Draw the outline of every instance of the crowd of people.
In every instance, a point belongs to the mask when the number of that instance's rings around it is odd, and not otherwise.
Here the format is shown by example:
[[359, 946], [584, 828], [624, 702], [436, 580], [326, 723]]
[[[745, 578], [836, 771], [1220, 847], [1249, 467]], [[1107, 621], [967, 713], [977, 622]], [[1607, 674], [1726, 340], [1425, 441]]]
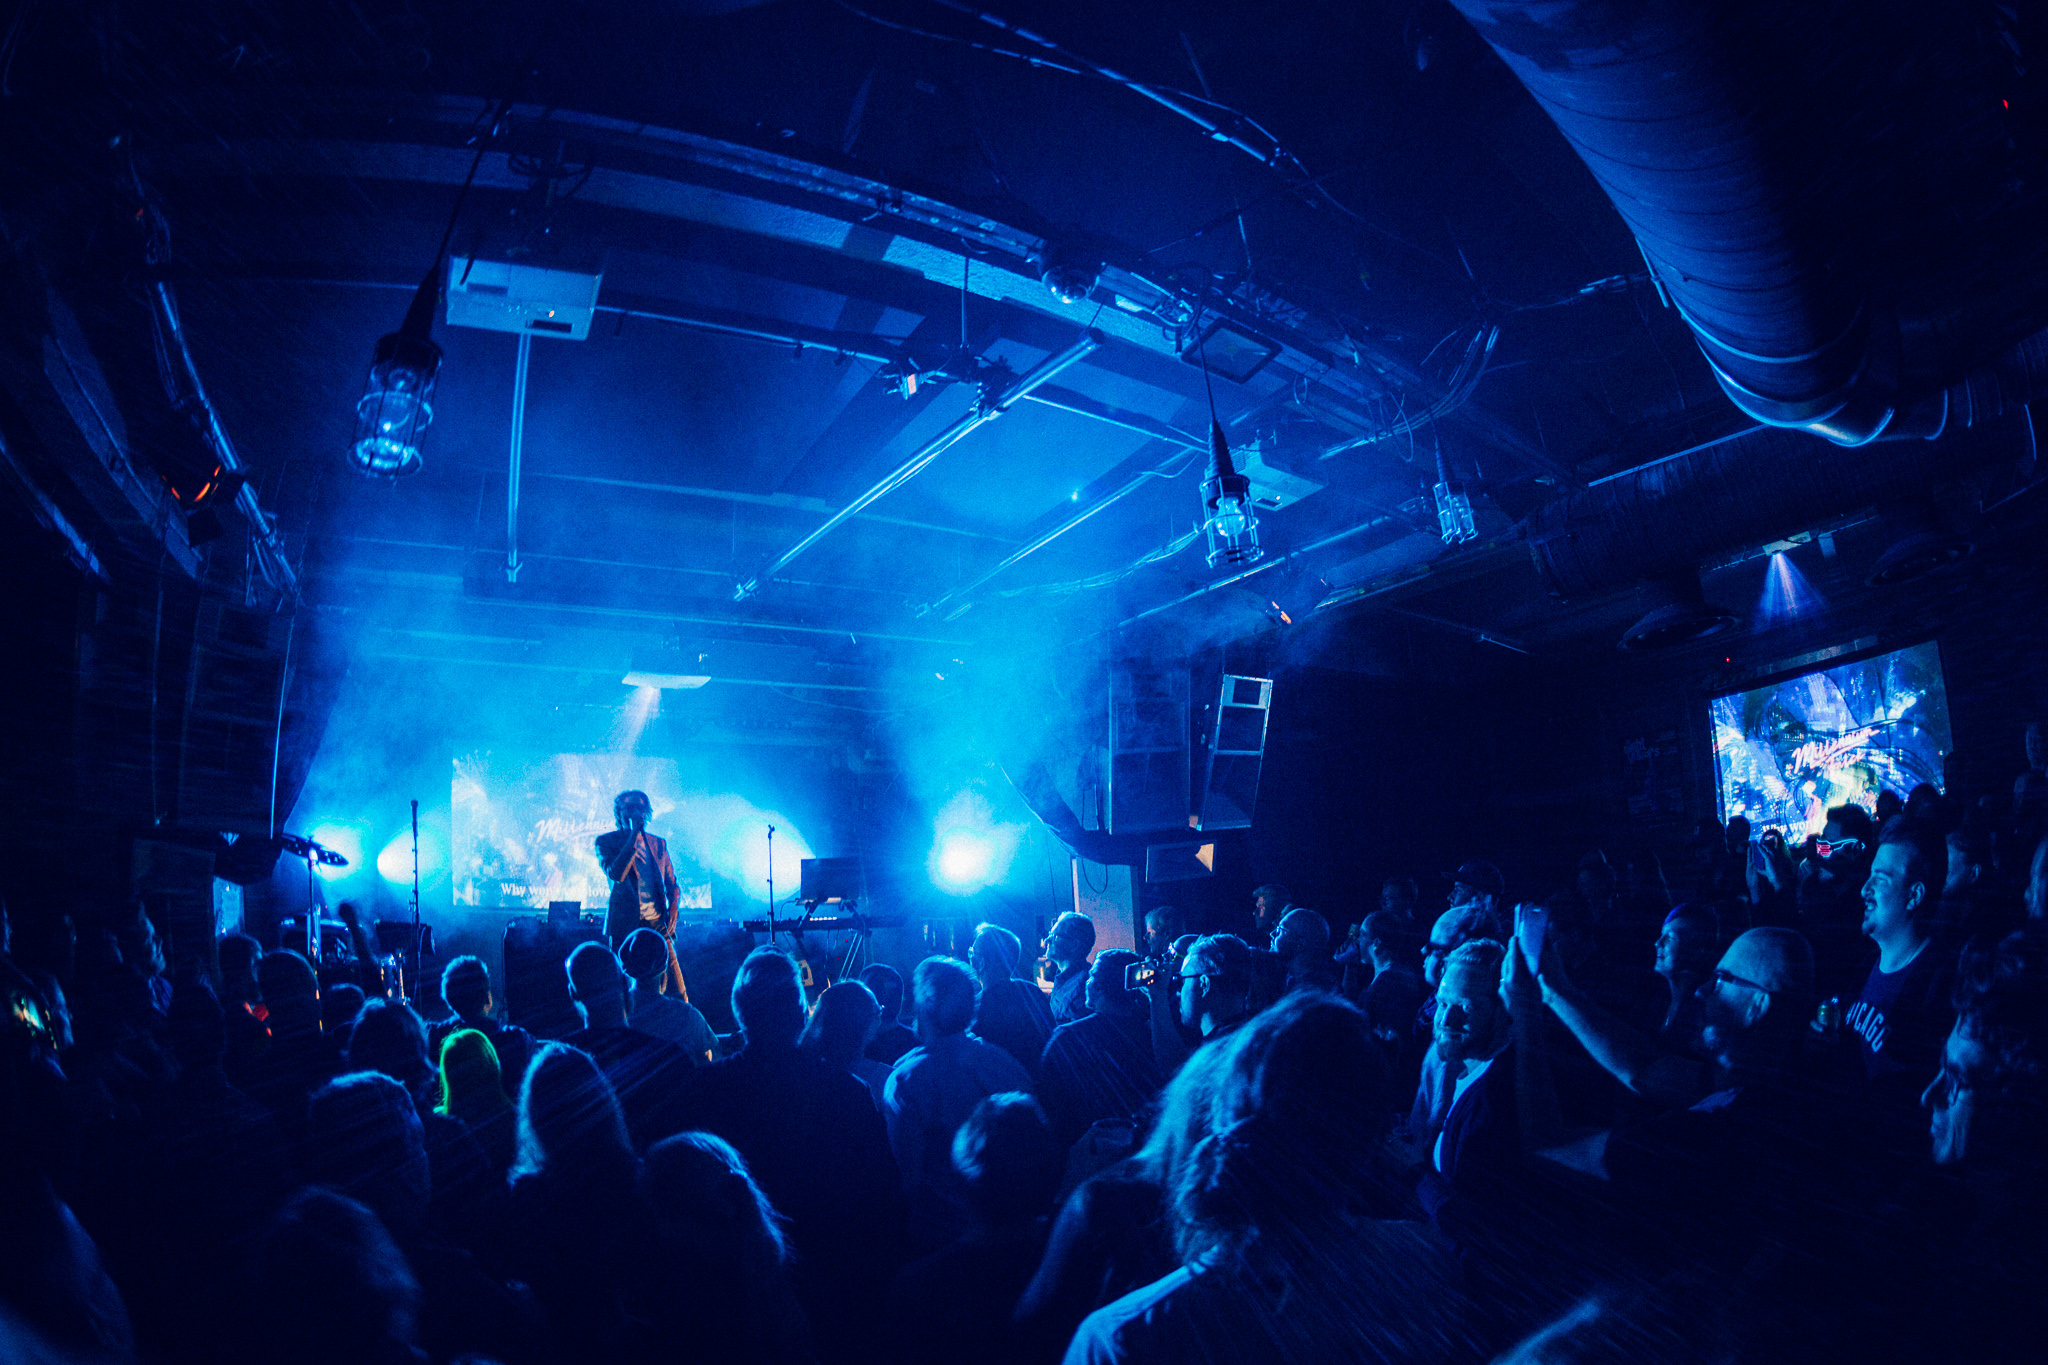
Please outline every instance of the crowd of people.
[[471, 956], [447, 964], [430, 1018], [366, 978], [326, 984], [304, 957], [234, 934], [172, 969], [145, 909], [0, 945], [7, 1004], [0, 1152], [0, 1356], [28, 1360], [938, 1362], [1982, 1361], [2008, 1353], [2048, 1328], [2048, 851], [2037, 798], [1963, 806], [1926, 787], [1869, 809], [1840, 805], [1810, 839], [1706, 821], [1671, 877], [1654, 855], [1587, 853], [1570, 888], [1511, 888], [1492, 861], [1465, 861], [1439, 908], [1406, 876], [1387, 880], [1376, 907], [1327, 916], [1265, 885], [1242, 937], [1160, 905], [1143, 915], [1137, 951], [1097, 950], [1089, 918], [1063, 914], [1031, 952], [1011, 929], [983, 924], [966, 955], [869, 969], [807, 996], [802, 965], [772, 946], [748, 955], [730, 987], [736, 1034], [724, 1039], [665, 985], [670, 959], [658, 934], [577, 946], [562, 965], [577, 1019], [531, 1030], [503, 1017], [488, 968]]

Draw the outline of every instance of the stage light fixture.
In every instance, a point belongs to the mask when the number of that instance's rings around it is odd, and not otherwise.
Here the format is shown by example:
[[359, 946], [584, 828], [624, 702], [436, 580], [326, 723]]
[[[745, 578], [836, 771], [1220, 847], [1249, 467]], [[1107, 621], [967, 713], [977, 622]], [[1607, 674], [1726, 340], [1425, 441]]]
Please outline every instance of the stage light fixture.
[[1739, 615], [1728, 608], [1707, 603], [1696, 572], [1686, 571], [1654, 579], [1644, 584], [1641, 597], [1651, 608], [1624, 632], [1617, 646], [1625, 652], [1650, 652], [1679, 647], [1726, 632], [1739, 625]]
[[1212, 467], [1210, 477], [1203, 484], [1204, 505], [1207, 513], [1203, 526], [1207, 541], [1207, 562], [1210, 567], [1250, 565], [1264, 557], [1258, 538], [1257, 518], [1251, 502], [1249, 478], [1235, 471], [1221, 425], [1212, 418]]
[[627, 672], [621, 680], [624, 685], [636, 688], [650, 688], [662, 690], [691, 690], [703, 687], [711, 680], [709, 675], [697, 675], [634, 669]]
[[364, 393], [356, 408], [357, 420], [349, 454], [350, 463], [365, 476], [395, 478], [416, 473], [424, 466], [420, 446], [433, 417], [432, 402], [442, 351], [430, 336], [439, 292], [440, 263], [439, 258], [417, 290], [398, 331], [379, 338]]
[[1211, 368], [1233, 383], [1245, 384], [1281, 352], [1278, 344], [1219, 317], [1205, 330], [1197, 334], [1195, 341], [1180, 350], [1182, 361], [1200, 364], [1206, 375]]
[[1461, 483], [1452, 477], [1449, 462], [1441, 446], [1439, 435], [1435, 454], [1438, 478], [1432, 490], [1439, 526], [1440, 537], [1447, 547], [1454, 547], [1477, 539], [1476, 514], [1469, 494]]
[[1100, 263], [1067, 245], [1047, 242], [1030, 252], [1028, 263], [1038, 270], [1040, 280], [1058, 301], [1064, 304], [1074, 304], [1084, 301], [1094, 290], [1100, 276]]
[[955, 830], [942, 837], [934, 854], [936, 874], [942, 885], [950, 889], [961, 890], [977, 889], [987, 883], [995, 855], [994, 843], [985, 836], [967, 830]]
[[1206, 562], [1211, 568], [1250, 565], [1264, 557], [1258, 538], [1257, 517], [1252, 504], [1250, 479], [1236, 470], [1218, 416], [1205, 352], [1199, 339], [1196, 346], [1202, 365], [1206, 396], [1211, 413], [1211, 471], [1201, 487], [1205, 512], [1203, 527], [1207, 542]]

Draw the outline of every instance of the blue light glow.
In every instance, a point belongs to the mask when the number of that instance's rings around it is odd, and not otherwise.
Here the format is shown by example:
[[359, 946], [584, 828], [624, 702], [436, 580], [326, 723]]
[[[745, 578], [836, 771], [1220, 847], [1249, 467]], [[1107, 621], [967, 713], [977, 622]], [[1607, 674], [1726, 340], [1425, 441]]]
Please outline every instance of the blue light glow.
[[1771, 555], [1757, 609], [1761, 623], [1767, 626], [1777, 624], [1811, 614], [1825, 607], [1825, 601], [1793, 563], [1787, 552], [1780, 551]]
[[[412, 877], [412, 837], [409, 827], [391, 839], [380, 852], [376, 861], [377, 871], [388, 882], [409, 887]], [[439, 868], [439, 844], [425, 831], [421, 832], [419, 850], [420, 873], [423, 881]]]
[[306, 836], [314, 842], [340, 854], [348, 860], [348, 866], [339, 867], [322, 864], [315, 864], [315, 871], [321, 879], [331, 882], [345, 880], [364, 871], [363, 836], [358, 828], [337, 823], [325, 823], [314, 827]]
[[948, 894], [968, 896], [1004, 879], [1020, 845], [1025, 827], [998, 822], [987, 799], [975, 791], [960, 792], [942, 808], [934, 822], [934, 843], [928, 859], [928, 870], [935, 886]]

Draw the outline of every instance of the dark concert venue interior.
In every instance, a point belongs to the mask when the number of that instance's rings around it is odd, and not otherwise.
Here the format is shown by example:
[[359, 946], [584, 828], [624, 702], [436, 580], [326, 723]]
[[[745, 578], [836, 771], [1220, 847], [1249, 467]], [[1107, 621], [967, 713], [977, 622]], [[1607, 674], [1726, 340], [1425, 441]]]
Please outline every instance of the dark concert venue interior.
[[188, 0], [11, 0], [0, 8], [1, 909], [0, 1360], [878, 1363], [1987, 1361], [2048, 1332], [2048, 497], [2032, 399], [2048, 399], [2048, 18], [2035, 0], [1403, 0], [1086, 4], [1065, 0]]

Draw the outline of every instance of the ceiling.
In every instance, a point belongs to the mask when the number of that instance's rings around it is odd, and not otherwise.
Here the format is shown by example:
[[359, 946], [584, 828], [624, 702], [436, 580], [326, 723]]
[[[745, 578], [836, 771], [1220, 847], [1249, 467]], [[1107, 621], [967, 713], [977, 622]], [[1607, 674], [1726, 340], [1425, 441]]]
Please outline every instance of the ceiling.
[[[1445, 4], [1107, 6], [1017, 0], [1005, 16], [1207, 119], [1210, 127], [933, 0], [642, 3], [588, 9], [546, 4], [213, 4], [157, 13], [109, 9], [90, 33], [33, 13], [10, 40], [9, 133], [25, 154], [6, 216], [71, 303], [143, 459], [177, 460], [138, 298], [155, 278], [174, 287], [198, 370], [280, 533], [312, 620], [360, 658], [615, 684], [639, 651], [727, 652], [732, 680], [855, 705], [965, 657], [1141, 637], [1182, 649], [1271, 629], [1308, 611], [1396, 611], [1421, 628], [1527, 651], [1610, 644], [1633, 599], [1625, 592], [1565, 608], [1546, 595], [1513, 528], [1542, 501], [1743, 428], [1605, 197], [1538, 106]], [[523, 413], [516, 579], [507, 573], [515, 337], [449, 324], [424, 472], [397, 482], [362, 479], [342, 460], [373, 343], [397, 324], [450, 219], [453, 253], [603, 276], [589, 338], [535, 340]], [[1216, 414], [1255, 481], [1266, 567], [1240, 582], [1206, 564], [1197, 538], [1212, 389]], [[990, 398], [1093, 333], [1099, 344], [771, 574], [778, 559]], [[1244, 382], [1206, 378], [1181, 352], [1213, 322], [1275, 353]], [[1442, 460], [1479, 503], [1479, 540], [1447, 551], [1428, 494]], [[239, 522], [192, 562], [201, 580], [264, 599]], [[1038, 277], [1048, 252], [1092, 286], [1065, 303]], [[161, 224], [170, 248], [150, 262], [137, 222]]]

